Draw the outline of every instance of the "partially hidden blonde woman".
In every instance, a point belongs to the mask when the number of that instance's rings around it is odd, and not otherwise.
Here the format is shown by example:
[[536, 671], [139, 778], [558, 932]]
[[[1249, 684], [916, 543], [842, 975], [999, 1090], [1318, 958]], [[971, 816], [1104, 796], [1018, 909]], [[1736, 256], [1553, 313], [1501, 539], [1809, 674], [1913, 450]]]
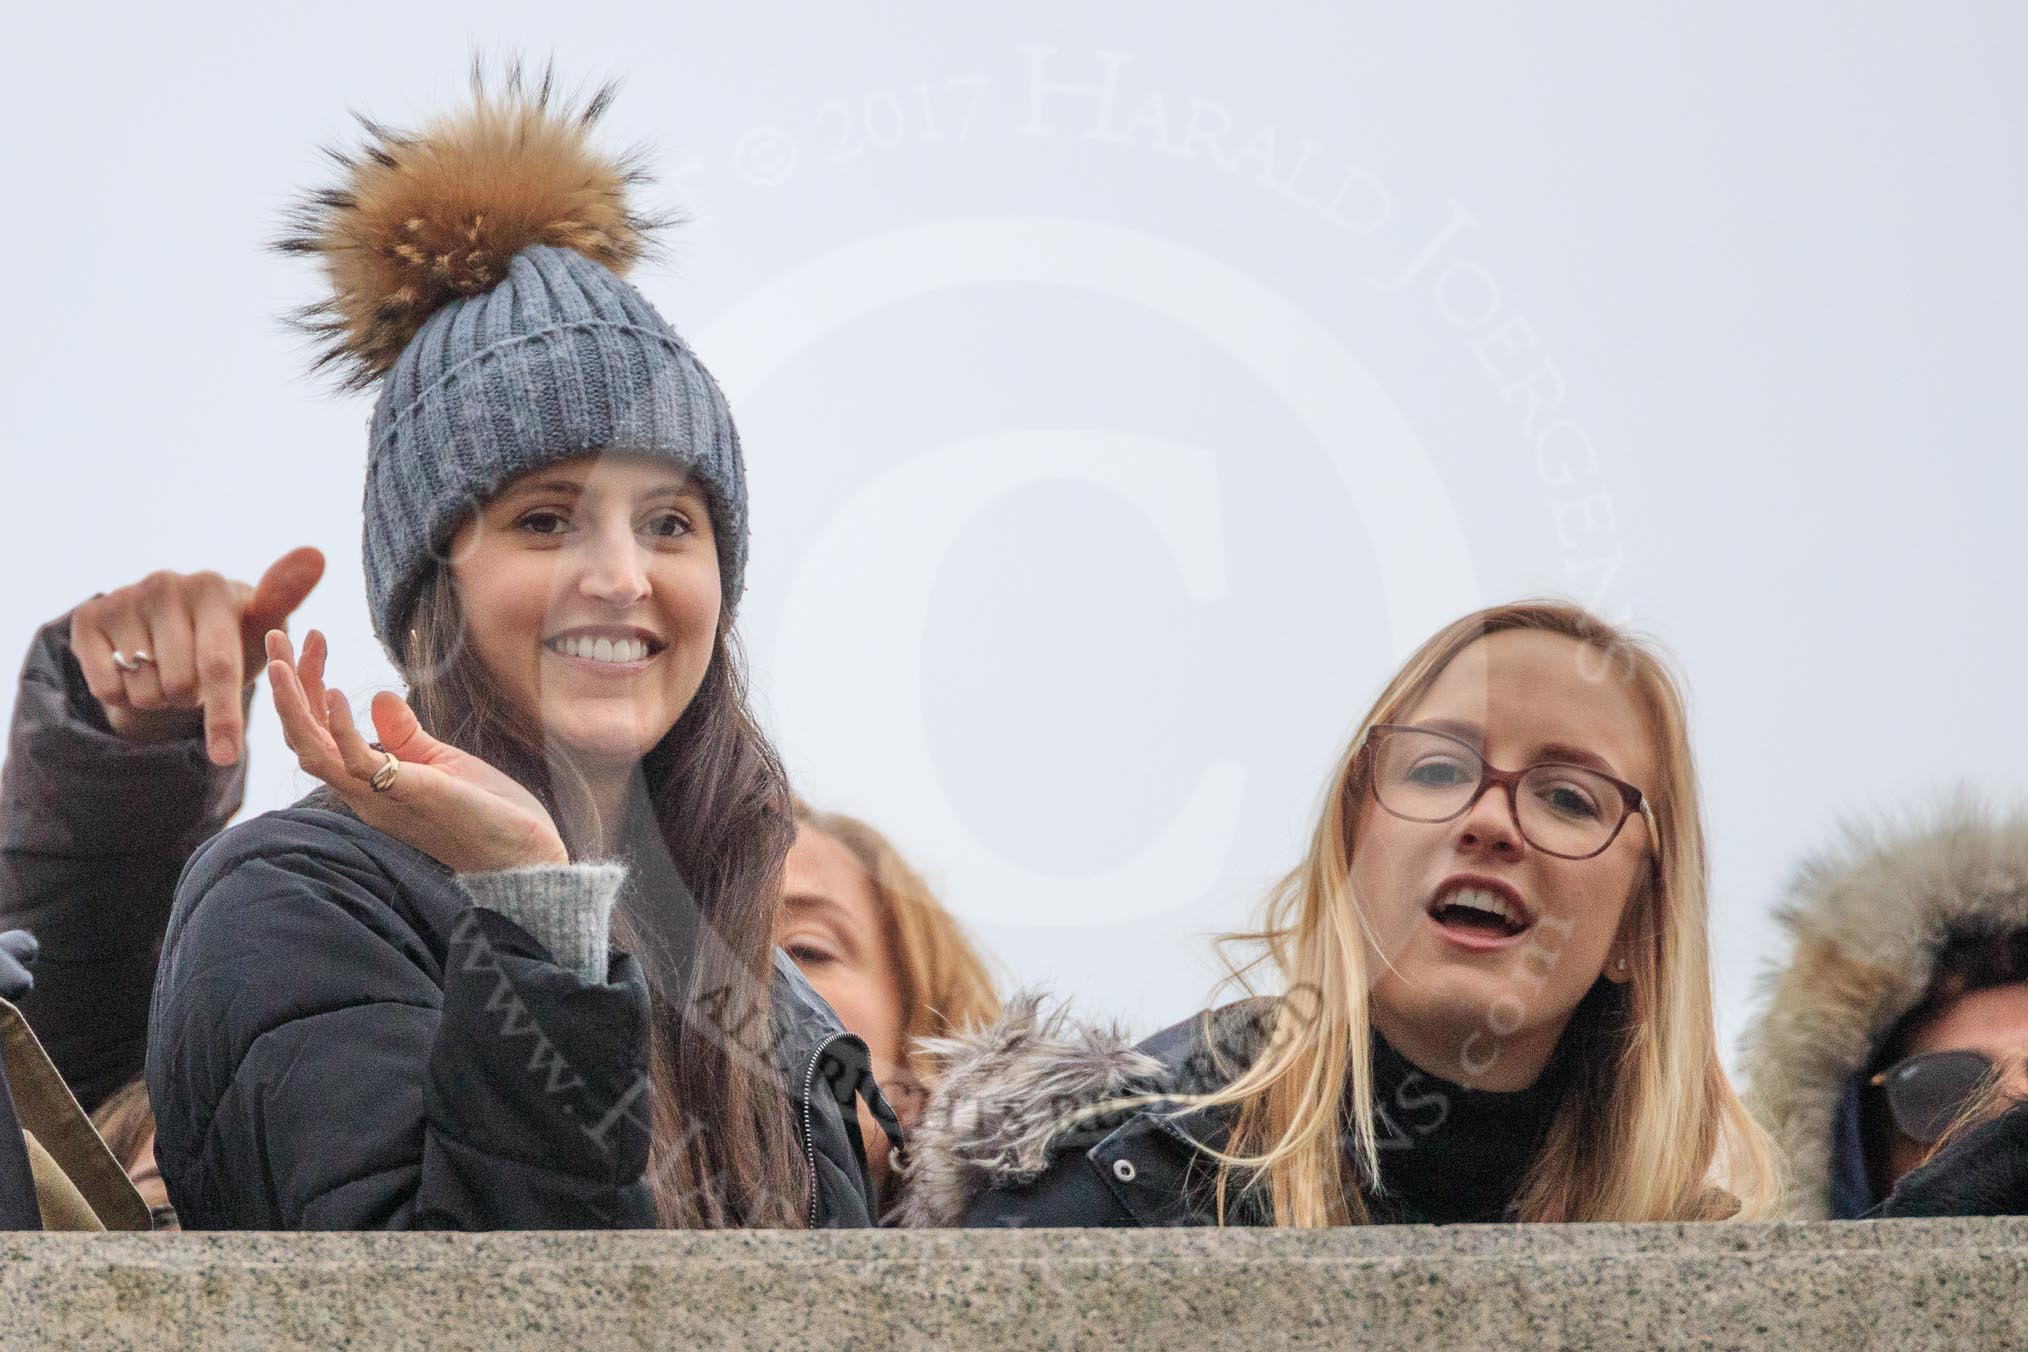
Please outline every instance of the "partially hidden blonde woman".
[[[836, 812], [821, 812], [799, 803], [796, 809], [797, 833], [785, 863], [783, 904], [776, 941], [850, 1030], [867, 1042], [873, 1074], [905, 1129], [915, 1122], [938, 1069], [925, 1043], [978, 1031], [998, 1017], [1002, 1005], [986, 962], [924, 877], [882, 832], [859, 818]], [[898, 1157], [868, 1106], [859, 1117], [869, 1168], [884, 1211], [891, 1210], [904, 1180], [892, 1165]]]

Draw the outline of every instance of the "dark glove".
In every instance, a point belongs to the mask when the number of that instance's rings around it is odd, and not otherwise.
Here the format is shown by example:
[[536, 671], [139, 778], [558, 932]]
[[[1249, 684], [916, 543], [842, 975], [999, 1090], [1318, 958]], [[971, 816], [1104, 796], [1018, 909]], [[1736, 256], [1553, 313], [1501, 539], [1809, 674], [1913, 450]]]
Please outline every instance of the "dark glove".
[[25, 930], [11, 930], [0, 934], [0, 997], [12, 1002], [19, 1001], [33, 989], [33, 976], [30, 970], [39, 953], [39, 944], [32, 934]]
[[1971, 1129], [1922, 1166], [1903, 1176], [1877, 1214], [1888, 1217], [1992, 1216], [2028, 1214], [2028, 1103], [2023, 1103]]

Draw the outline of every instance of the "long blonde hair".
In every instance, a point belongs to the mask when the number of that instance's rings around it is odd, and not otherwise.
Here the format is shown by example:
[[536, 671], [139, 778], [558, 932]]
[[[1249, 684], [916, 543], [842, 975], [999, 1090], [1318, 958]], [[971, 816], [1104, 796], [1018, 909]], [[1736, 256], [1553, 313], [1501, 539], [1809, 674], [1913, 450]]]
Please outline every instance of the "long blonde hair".
[[1309, 1227], [1368, 1221], [1358, 1180], [1379, 1178], [1364, 922], [1350, 884], [1354, 806], [1364, 789], [1366, 729], [1404, 716], [1464, 647], [1490, 634], [1517, 629], [1563, 635], [1595, 648], [1602, 667], [1633, 683], [1662, 754], [1662, 782], [1649, 790], [1660, 861], [1631, 899], [1623, 932], [1648, 936], [1626, 950], [1630, 979], [1612, 990], [1615, 1009], [1576, 1034], [1586, 1039], [1568, 1090], [1513, 1203], [1513, 1214], [1527, 1221], [1645, 1221], [1760, 1217], [1772, 1210], [1777, 1190], [1772, 1149], [1730, 1085], [1719, 1058], [1709, 977], [1706, 857], [1684, 703], [1675, 680], [1654, 648], [1572, 603], [1533, 601], [1488, 608], [1448, 625], [1423, 644], [1389, 683], [1338, 761], [1306, 857], [1272, 892], [1262, 928], [1220, 940], [1256, 948], [1252, 961], [1230, 965], [1231, 979], [1250, 988], [1249, 973], [1266, 968], [1293, 997], [1280, 1001], [1265, 1049], [1222, 1090], [1189, 1100], [1193, 1106], [1237, 1105], [1236, 1124], [1219, 1158], [1217, 1193], [1221, 1220], [1236, 1176], [1270, 1206], [1275, 1225]]
[[897, 966], [903, 1013], [902, 1038], [903, 1068], [925, 1087], [936, 1082], [935, 1068], [921, 1048], [921, 1040], [953, 1037], [989, 1025], [1001, 1012], [1001, 1001], [987, 966], [954, 917], [942, 906], [931, 887], [884, 834], [858, 818], [841, 813], [817, 812], [799, 800], [794, 807], [797, 822], [838, 840], [869, 875]]

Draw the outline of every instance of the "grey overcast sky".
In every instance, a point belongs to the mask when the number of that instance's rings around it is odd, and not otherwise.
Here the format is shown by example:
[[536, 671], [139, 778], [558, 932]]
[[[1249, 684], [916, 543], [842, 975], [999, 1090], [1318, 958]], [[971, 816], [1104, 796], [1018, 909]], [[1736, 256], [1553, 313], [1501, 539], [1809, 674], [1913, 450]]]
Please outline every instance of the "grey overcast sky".
[[[2010, 5], [1017, 5], [393, 5], [32, 6], [17, 12], [4, 59], [7, 465], [17, 477], [0, 630], [22, 646], [40, 620], [161, 566], [253, 576], [291, 545], [321, 545], [332, 570], [304, 614], [332, 636], [334, 677], [359, 700], [393, 679], [369, 632], [358, 569], [366, 401], [320, 389], [274, 317], [316, 292], [309, 268], [261, 251], [291, 190], [323, 181], [318, 144], [347, 137], [346, 109], [412, 122], [458, 98], [471, 49], [553, 55], [570, 78], [626, 77], [607, 135], [657, 146], [655, 204], [689, 208], [673, 262], [636, 278], [727, 385], [748, 448], [755, 534], [742, 623], [764, 711], [805, 794], [887, 828], [1020, 983], [1047, 985], [1146, 1030], [1195, 1009], [1211, 981], [1206, 933], [1246, 923], [1266, 883], [1295, 860], [1338, 745], [1408, 645], [1469, 605], [1549, 590], [1581, 596], [1661, 637], [1687, 673], [1714, 855], [1714, 975], [1729, 1048], [1777, 941], [1770, 915], [1793, 865], [1849, 818], [1922, 810], [1957, 783], [2011, 806], [2028, 790], [2020, 625], [2028, 404], [2024, 11]], [[261, 697], [249, 812], [305, 791]]]

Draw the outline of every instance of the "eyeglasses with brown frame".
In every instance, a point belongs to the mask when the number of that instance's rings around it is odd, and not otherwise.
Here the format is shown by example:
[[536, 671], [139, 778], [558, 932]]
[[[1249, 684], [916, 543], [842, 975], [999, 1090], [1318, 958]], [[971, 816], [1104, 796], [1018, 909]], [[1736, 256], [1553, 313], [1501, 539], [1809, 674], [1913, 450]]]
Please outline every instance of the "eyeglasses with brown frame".
[[1407, 820], [1430, 823], [1449, 821], [1471, 809], [1490, 787], [1505, 788], [1520, 835], [1533, 847], [1555, 857], [1578, 860], [1596, 857], [1614, 842], [1628, 817], [1641, 813], [1659, 849], [1660, 833], [1652, 810], [1640, 789], [1596, 768], [1559, 762], [1541, 762], [1516, 771], [1496, 769], [1470, 743], [1447, 733], [1405, 724], [1375, 724], [1368, 729], [1359, 754], [1369, 757], [1369, 778], [1376, 802], [1390, 814]]

